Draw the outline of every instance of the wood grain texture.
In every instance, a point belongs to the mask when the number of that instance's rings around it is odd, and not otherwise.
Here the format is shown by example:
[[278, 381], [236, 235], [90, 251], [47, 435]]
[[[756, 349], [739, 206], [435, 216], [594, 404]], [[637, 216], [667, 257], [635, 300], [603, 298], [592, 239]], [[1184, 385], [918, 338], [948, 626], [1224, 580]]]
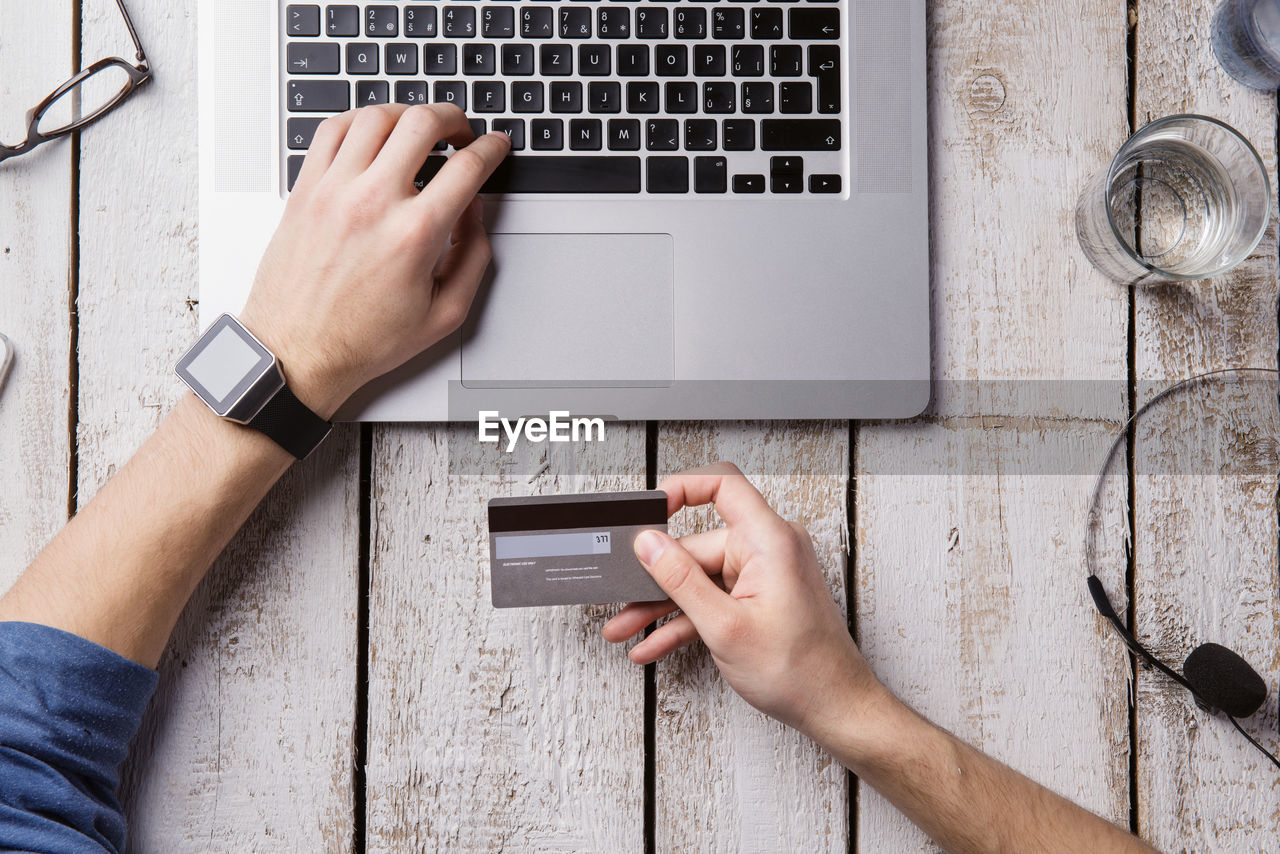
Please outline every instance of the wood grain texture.
[[[525, 446], [509, 457], [476, 441], [474, 425], [380, 427], [375, 429], [371, 547], [368, 788], [368, 844], [371, 851], [453, 851], [638, 852], [643, 850], [644, 672], [599, 636], [600, 627], [617, 606], [494, 610], [488, 582], [487, 499], [497, 496], [638, 489], [644, 488], [645, 425], [613, 424], [603, 445]], [[529, 483], [544, 451], [550, 468]]]
[[[1101, 642], [1105, 630], [1092, 614], [1084, 582], [1084, 541], [1093, 467], [1125, 414], [1127, 293], [1096, 275], [1075, 244], [1074, 213], [1078, 193], [1093, 171], [1104, 166], [1126, 135], [1124, 4], [1094, 0], [1076, 4], [939, 0], [930, 9], [932, 253], [935, 377], [942, 380], [929, 415], [912, 423], [864, 425], [856, 433], [855, 567], [858, 638], [873, 667], [893, 690], [938, 723], [1036, 780], [1122, 824], [1128, 811], [1127, 717], [1122, 654]], [[933, 851], [934, 846], [874, 792], [863, 789], [859, 799], [857, 846], [860, 851]], [[1103, 579], [1113, 587], [1124, 579], [1122, 570]], [[1013, 463], [1029, 454], [1033, 473]], [[1035, 461], [1055, 448], [1047, 469]], [[1123, 517], [1111, 516], [1106, 524], [1123, 529]]]
[[[1274, 692], [1280, 672], [1280, 605], [1277, 601], [1276, 461], [1241, 472], [1238, 449], [1229, 449], [1216, 429], [1209, 435], [1212, 447], [1231, 452], [1222, 468], [1191, 459], [1176, 438], [1211, 423], [1230, 425], [1230, 432], [1253, 431], [1250, 448], [1276, 439], [1275, 412], [1240, 413], [1218, 389], [1195, 403], [1160, 412], [1138, 436], [1137, 455], [1153, 464], [1135, 477], [1135, 619], [1138, 636], [1175, 667], [1200, 642], [1215, 641], [1238, 651], [1262, 674], [1273, 694], [1263, 713], [1245, 724], [1274, 749], [1278, 746]], [[1280, 787], [1273, 769], [1227, 723], [1197, 711], [1183, 690], [1144, 669], [1136, 674], [1139, 823], [1144, 835], [1166, 851], [1270, 851], [1280, 849]], [[1274, 217], [1257, 252], [1233, 273], [1204, 282], [1135, 293], [1135, 368], [1139, 380], [1156, 386], [1210, 369], [1242, 365], [1275, 366], [1277, 345], [1277, 243]], [[1138, 7], [1135, 92], [1138, 124], [1170, 113], [1196, 112], [1222, 119], [1250, 139], [1264, 160], [1275, 193], [1277, 116], [1275, 94], [1252, 91], [1231, 80], [1217, 65], [1210, 47], [1210, 17], [1215, 4], [1191, 0], [1142, 0]], [[1187, 474], [1151, 474], [1152, 469]]]
[[[7, 383], [0, 380], [0, 470], [5, 484], [0, 497], [0, 590], [7, 590], [25, 566], [67, 520], [71, 441], [68, 433], [70, 336], [71, 144], [64, 140], [0, 165], [0, 331], [11, 339], [17, 355]], [[25, 113], [72, 73], [71, 9], [68, 4], [35, 4], [19, 0], [0, 0], [0, 60], [6, 68], [30, 70], [0, 75], [0, 139], [10, 144], [26, 138]]]
[[[658, 852], [773, 852], [777, 851], [844, 852], [849, 842], [849, 777], [840, 765], [804, 737], [749, 707], [721, 678], [704, 646], [696, 644], [657, 664], [657, 711], [655, 723], [655, 847]], [[834, 597], [844, 609], [847, 528], [848, 430], [847, 422], [663, 423], [659, 431], [658, 466], [660, 476], [723, 459], [739, 465], [783, 517], [803, 522], [810, 531]], [[672, 534], [679, 535], [720, 525], [711, 510], [684, 511], [672, 520]]]
[[[352, 757], [356, 683], [359, 525], [357, 429], [345, 427], [315, 456], [289, 474], [258, 511], [198, 590], [160, 667], [161, 682], [127, 768], [124, 792], [135, 851], [348, 850], [353, 832]], [[196, 335], [197, 228], [195, 56], [195, 5], [131, 0], [130, 9], [156, 78], [117, 111], [83, 133], [80, 194], [79, 407], [79, 499], [82, 505], [152, 430], [183, 390], [171, 367]], [[116, 6], [111, 0], [85, 0], [82, 50], [86, 57], [133, 54]]]

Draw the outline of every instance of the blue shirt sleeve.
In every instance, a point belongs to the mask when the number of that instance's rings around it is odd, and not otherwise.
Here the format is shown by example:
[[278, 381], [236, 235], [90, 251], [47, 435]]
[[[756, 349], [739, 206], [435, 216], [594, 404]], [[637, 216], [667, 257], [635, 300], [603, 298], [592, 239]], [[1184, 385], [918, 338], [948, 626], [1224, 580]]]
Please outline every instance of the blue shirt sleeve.
[[119, 769], [157, 683], [157, 673], [76, 635], [46, 626], [15, 622], [0, 622], [0, 850], [56, 853], [125, 850], [126, 822], [117, 795]]

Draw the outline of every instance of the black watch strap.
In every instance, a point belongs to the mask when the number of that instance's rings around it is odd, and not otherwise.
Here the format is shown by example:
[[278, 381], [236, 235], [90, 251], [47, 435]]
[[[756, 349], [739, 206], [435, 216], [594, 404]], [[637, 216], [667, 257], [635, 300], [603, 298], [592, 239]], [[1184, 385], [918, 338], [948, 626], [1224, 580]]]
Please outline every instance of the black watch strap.
[[284, 385], [266, 404], [258, 414], [248, 422], [249, 426], [263, 433], [299, 460], [306, 458], [331, 432], [332, 425], [314, 413], [297, 399], [288, 386]]

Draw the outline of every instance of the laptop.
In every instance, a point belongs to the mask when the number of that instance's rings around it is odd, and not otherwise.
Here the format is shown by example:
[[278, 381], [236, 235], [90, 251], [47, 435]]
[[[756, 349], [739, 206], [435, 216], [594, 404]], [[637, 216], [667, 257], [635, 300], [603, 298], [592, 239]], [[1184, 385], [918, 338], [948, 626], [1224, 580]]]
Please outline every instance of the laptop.
[[[339, 415], [345, 420], [472, 421], [485, 409], [513, 416], [562, 411], [623, 419], [905, 418], [921, 413], [930, 397], [930, 343], [925, 0], [483, 0], [322, 4], [255, 0], [199, 0], [200, 308], [204, 322], [241, 308], [318, 122], [331, 114], [365, 104], [452, 102], [464, 108], [477, 131], [502, 130], [512, 135], [513, 154], [483, 189], [495, 260], [463, 330], [359, 394]], [[449, 150], [425, 162], [419, 181], [428, 182]]]

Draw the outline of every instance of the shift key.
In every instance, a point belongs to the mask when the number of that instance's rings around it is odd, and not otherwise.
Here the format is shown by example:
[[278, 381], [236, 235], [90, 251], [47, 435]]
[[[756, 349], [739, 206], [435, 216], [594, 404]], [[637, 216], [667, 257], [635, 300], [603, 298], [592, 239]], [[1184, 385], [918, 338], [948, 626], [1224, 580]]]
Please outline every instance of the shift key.
[[841, 122], [837, 119], [766, 119], [761, 121], [761, 151], [838, 151], [841, 147]]
[[286, 98], [288, 112], [342, 112], [350, 109], [350, 83], [342, 80], [289, 80]]

